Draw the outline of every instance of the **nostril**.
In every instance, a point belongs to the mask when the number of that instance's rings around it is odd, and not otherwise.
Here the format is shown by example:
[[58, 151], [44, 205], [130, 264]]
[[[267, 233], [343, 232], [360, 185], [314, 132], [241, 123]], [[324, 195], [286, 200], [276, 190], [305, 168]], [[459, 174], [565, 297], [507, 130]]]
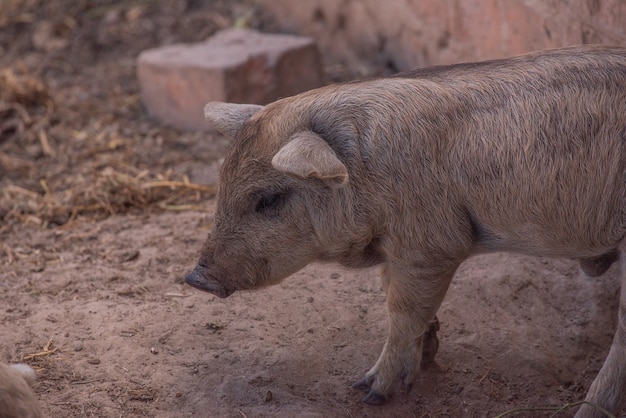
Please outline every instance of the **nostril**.
[[221, 298], [225, 298], [231, 294], [234, 290], [229, 290], [209, 272], [207, 268], [197, 265], [193, 271], [186, 276], [185, 281], [187, 284], [197, 289], [211, 293]]
[[185, 277], [185, 282], [190, 285], [194, 287], [197, 287], [199, 282], [197, 278], [197, 274], [194, 270]]

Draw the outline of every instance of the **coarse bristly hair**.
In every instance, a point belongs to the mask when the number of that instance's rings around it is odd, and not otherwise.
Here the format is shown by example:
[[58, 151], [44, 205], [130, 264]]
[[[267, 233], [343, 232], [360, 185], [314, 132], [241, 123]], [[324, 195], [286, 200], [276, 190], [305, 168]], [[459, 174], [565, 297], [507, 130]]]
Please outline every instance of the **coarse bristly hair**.
[[42, 418], [43, 414], [38, 403], [37, 398], [31, 386], [35, 383], [36, 377], [35, 371], [29, 366], [25, 364], [13, 364], [9, 365], [0, 363], [0, 418]]
[[[626, 217], [626, 49], [601, 46], [580, 46], [540, 52], [502, 60], [429, 68], [385, 78], [328, 86], [263, 106], [209, 103], [204, 112], [214, 127], [233, 139], [222, 168], [215, 227], [204, 247], [197, 268], [186, 279], [192, 286], [226, 297], [236, 290], [251, 289], [276, 283], [314, 260], [336, 261], [353, 268], [381, 264], [389, 314], [389, 336], [377, 363], [355, 387], [366, 391], [365, 403], [382, 403], [388, 399], [398, 382], [407, 390], [418, 372], [425, 333], [433, 320], [458, 265], [472, 254], [495, 251], [515, 251], [536, 255], [578, 258], [584, 271], [592, 276], [603, 274], [620, 256], [624, 261]], [[586, 398], [617, 414], [626, 404], [626, 283], [624, 279], [617, 332], [607, 359]], [[583, 405], [578, 416], [597, 416], [595, 410]]]

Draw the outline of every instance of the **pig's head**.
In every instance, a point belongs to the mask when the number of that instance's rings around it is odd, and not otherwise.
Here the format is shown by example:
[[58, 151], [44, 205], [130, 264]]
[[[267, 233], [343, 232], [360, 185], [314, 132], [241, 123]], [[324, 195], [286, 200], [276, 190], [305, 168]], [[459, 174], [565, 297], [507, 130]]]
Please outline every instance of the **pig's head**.
[[220, 173], [220, 186], [213, 230], [204, 245], [197, 266], [186, 278], [187, 284], [225, 298], [236, 290], [253, 289], [277, 283], [318, 257], [323, 250], [319, 235], [320, 221], [329, 210], [328, 205], [335, 201], [338, 191], [348, 183], [348, 171], [330, 146], [301, 121], [293, 120], [287, 121], [277, 117], [275, 107], [218, 103], [209, 103], [205, 108], [205, 115], [213, 127], [232, 140]]

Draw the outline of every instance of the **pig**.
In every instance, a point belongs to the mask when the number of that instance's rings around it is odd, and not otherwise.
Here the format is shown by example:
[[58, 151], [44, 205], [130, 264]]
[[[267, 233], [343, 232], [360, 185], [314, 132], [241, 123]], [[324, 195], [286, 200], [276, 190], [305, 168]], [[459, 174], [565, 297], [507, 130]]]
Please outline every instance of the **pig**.
[[[382, 285], [386, 293], [389, 331], [377, 363], [353, 387], [365, 391], [364, 403], [384, 404], [399, 386], [408, 392], [419, 370], [425, 339], [433, 338], [436, 315], [457, 267], [471, 255], [497, 251], [517, 251], [525, 254], [576, 259], [584, 272], [594, 277], [603, 274], [620, 258], [624, 265], [626, 206], [626, 49], [606, 46], [578, 46], [537, 52], [500, 60], [426, 68], [389, 77], [331, 85], [263, 105], [208, 102], [203, 112], [213, 128], [232, 139], [221, 169], [214, 226], [201, 250], [198, 264], [186, 278], [187, 284], [225, 299], [235, 291], [274, 285], [313, 261], [336, 262], [352, 268], [382, 265]], [[586, 401], [618, 414], [626, 404], [626, 281], [622, 277], [617, 329], [607, 359], [586, 395]], [[577, 412], [579, 417], [603, 416], [586, 404]], [[437, 346], [432, 341], [425, 341], [430, 357]]]
[[0, 417], [5, 418], [41, 418], [43, 415], [34, 392], [31, 387], [36, 382], [36, 373], [31, 367], [25, 364], [13, 364], [9, 365], [0, 363]]

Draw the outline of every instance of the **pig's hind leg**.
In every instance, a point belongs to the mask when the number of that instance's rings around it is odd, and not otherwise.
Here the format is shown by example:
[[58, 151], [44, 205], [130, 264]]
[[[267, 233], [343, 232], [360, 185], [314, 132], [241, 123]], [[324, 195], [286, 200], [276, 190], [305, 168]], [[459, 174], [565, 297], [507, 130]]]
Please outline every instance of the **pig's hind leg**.
[[389, 333], [384, 348], [375, 365], [366, 373], [365, 377], [353, 385], [354, 388], [368, 392], [362, 401], [369, 404], [382, 404], [386, 402], [398, 383], [408, 392], [418, 372], [422, 357], [425, 333], [434, 331], [434, 335], [428, 335], [426, 354], [431, 361], [437, 351], [433, 344], [438, 326], [435, 315], [442, 301], [456, 268], [424, 268], [387, 265], [383, 271], [383, 281], [387, 296], [389, 323]]
[[[586, 396], [586, 401], [599, 406], [612, 413], [617, 415], [626, 408], [626, 253], [626, 244], [622, 243], [620, 248], [621, 270], [622, 278], [620, 296], [620, 302], [616, 332], [608, 355], [599, 373], [594, 380]], [[603, 412], [591, 405], [586, 404], [582, 406], [576, 415], [577, 418], [600, 417], [607, 416]]]

